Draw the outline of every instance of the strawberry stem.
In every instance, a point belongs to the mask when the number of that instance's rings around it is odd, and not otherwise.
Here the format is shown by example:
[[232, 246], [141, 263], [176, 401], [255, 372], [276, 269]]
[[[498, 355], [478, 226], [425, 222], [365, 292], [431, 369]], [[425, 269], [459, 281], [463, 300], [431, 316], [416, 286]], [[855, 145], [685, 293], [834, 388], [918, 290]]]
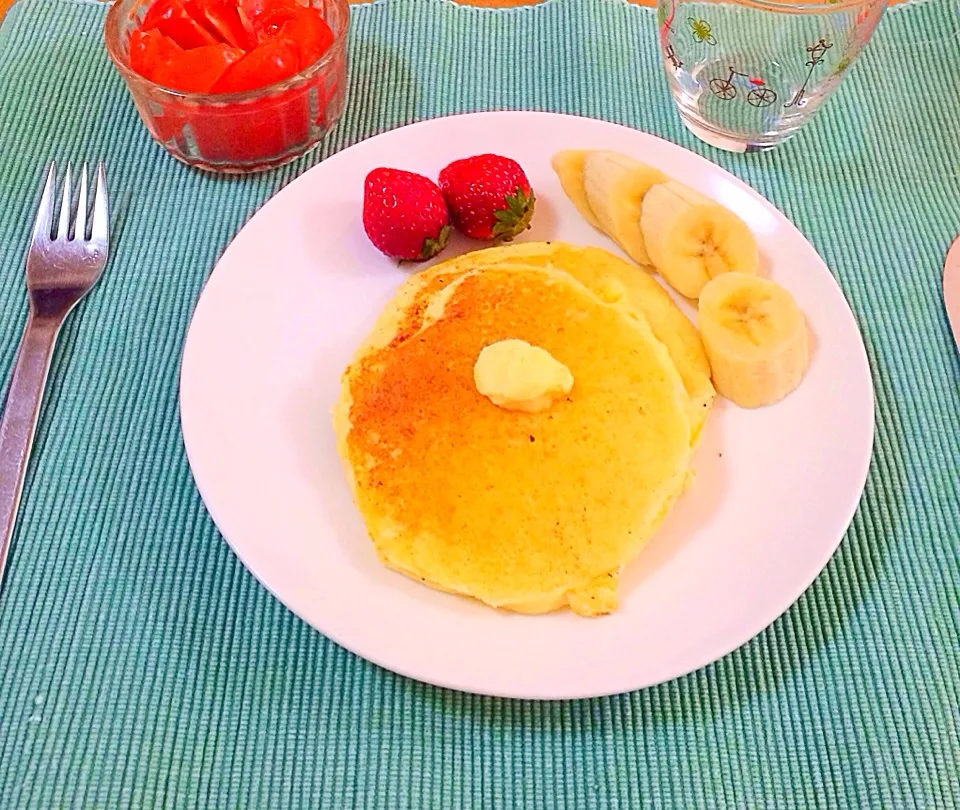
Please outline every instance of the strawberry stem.
[[517, 186], [515, 194], [505, 197], [506, 208], [495, 212], [496, 223], [493, 228], [493, 236], [503, 241], [508, 241], [530, 227], [535, 205], [535, 196], [532, 190], [525, 192], [522, 187]]
[[435, 239], [427, 237], [424, 241], [421, 253], [421, 259], [427, 260], [433, 257], [446, 247], [450, 237], [451, 229], [451, 225], [444, 225]]

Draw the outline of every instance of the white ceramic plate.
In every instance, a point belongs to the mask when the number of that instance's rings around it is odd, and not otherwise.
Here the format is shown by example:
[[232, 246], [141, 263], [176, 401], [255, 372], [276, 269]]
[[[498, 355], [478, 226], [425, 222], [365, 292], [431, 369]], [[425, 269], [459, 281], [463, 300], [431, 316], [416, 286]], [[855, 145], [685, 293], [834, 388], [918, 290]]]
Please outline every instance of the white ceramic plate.
[[[343, 151], [310, 170], [270, 200], [240, 232], [221, 258], [197, 305], [184, 350], [181, 384], [181, 416], [186, 449], [199, 490], [221, 533], [250, 571], [293, 612], [338, 643], [368, 660], [418, 680], [477, 693], [537, 699], [597, 696], [642, 688], [698, 669], [745, 643], [787, 609], [811, 583], [835, 551], [856, 509], [868, 469], [873, 435], [873, 392], [865, 351], [854, 318], [827, 267], [797, 229], [764, 198], [707, 160], [648, 134], [596, 120], [533, 112], [496, 112], [431, 120], [383, 134]], [[621, 609], [607, 618], [583, 619], [566, 612], [536, 617], [503, 614], [467, 599], [435, 592], [388, 570], [378, 562], [340, 468], [329, 414], [338, 392], [340, 374], [381, 309], [410, 271], [382, 257], [365, 239], [361, 222], [362, 183], [368, 170], [384, 164], [434, 176], [452, 159], [490, 151], [512, 156], [524, 167], [539, 197], [533, 228], [522, 238], [614, 246], [582, 221], [562, 192], [548, 162], [555, 151], [577, 147], [614, 149], [639, 157], [733, 208], [749, 223], [760, 243], [766, 272], [791, 291], [808, 317], [815, 344], [812, 362], [802, 387], [774, 407], [746, 412], [718, 398], [695, 462], [698, 479], [639, 558], [621, 577]], [[455, 244], [443, 258], [479, 245]]]

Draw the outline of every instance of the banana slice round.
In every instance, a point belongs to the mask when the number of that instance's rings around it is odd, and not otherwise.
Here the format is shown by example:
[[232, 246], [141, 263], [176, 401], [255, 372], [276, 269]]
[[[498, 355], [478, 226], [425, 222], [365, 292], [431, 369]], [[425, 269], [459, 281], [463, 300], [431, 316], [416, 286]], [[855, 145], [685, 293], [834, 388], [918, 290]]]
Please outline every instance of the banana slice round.
[[651, 265], [651, 258], [646, 249], [640, 223], [642, 205], [646, 194], [655, 184], [667, 182], [669, 178], [661, 171], [620, 153], [603, 150], [587, 152], [583, 162], [583, 183], [587, 202], [600, 224], [601, 229], [609, 236], [635, 261], [643, 265]]
[[586, 196], [583, 174], [584, 163], [588, 150], [566, 150], [557, 153], [551, 157], [551, 165], [558, 177], [564, 192], [574, 205], [583, 218], [599, 231], [603, 232], [603, 228], [590, 206]]
[[759, 254], [756, 241], [747, 224], [726, 208], [696, 191], [676, 181], [669, 181], [652, 187], [643, 198], [640, 225], [647, 251], [654, 266], [667, 282], [682, 295], [695, 300], [710, 279], [729, 272], [756, 274], [759, 269]]
[[736, 404], [746, 408], [762, 407], [779, 401], [799, 385], [809, 364], [809, 337], [805, 318], [790, 293], [773, 281], [738, 272], [728, 272], [714, 278], [703, 287], [699, 300], [699, 326], [703, 343], [711, 366], [713, 380], [716, 390]]

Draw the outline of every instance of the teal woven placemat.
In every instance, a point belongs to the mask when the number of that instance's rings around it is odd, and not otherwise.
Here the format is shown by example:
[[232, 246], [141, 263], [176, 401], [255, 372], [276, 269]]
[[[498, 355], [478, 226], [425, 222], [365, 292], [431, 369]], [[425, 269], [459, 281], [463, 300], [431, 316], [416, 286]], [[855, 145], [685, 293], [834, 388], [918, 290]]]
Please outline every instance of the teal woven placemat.
[[[745, 156], [721, 154], [688, 137], [674, 114], [658, 64], [652, 11], [613, 0], [562, 0], [511, 12], [458, 8], [443, 0], [386, 0], [353, 11], [351, 106], [323, 150], [281, 171], [243, 180], [215, 180], [178, 165], [151, 142], [100, 46], [103, 6], [62, 0], [23, 0], [0, 29], [0, 377], [9, 374], [25, 315], [22, 264], [44, 164], [50, 159], [107, 159], [115, 210], [114, 252], [102, 284], [72, 317], [59, 346], [0, 610], [0, 808], [434, 808], [438, 810], [634, 808], [954, 808], [960, 799], [960, 363], [948, 332], [938, 282], [944, 252], [960, 224], [960, 22], [954, 2], [918, 4], [888, 13], [870, 49], [813, 127], [773, 153]], [[707, 155], [756, 187], [791, 217], [834, 269], [862, 326], [875, 378], [878, 410], [876, 453], [861, 508], [835, 559], [794, 608], [744, 648], [696, 674], [638, 693], [587, 702], [534, 704], [474, 697], [417, 684], [357, 660], [290, 615], [247, 574], [216, 532], [193, 486], [180, 440], [177, 406], [178, 357], [189, 316], [204, 279], [233, 234], [263, 201], [308, 165], [365, 136], [424, 117], [486, 108], [533, 108], [587, 114], [644, 128]]]

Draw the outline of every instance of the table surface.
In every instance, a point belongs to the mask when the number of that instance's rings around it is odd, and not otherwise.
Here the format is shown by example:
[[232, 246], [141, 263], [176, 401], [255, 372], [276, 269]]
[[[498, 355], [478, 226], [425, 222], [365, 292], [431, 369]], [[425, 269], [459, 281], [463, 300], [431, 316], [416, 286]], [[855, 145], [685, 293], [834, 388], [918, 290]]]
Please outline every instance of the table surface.
[[[20, 0], [0, 29], [0, 386], [12, 368], [26, 312], [22, 267], [44, 167], [50, 161], [106, 159], [113, 207], [112, 258], [101, 282], [70, 317], [58, 345], [0, 603], [0, 808], [21, 810], [352, 809], [621, 810], [628, 808], [959, 808], [960, 789], [960, 361], [944, 313], [940, 281], [945, 252], [960, 228], [960, 21], [954, 0], [910, 3], [886, 14], [874, 39], [809, 127], [775, 151], [742, 155], [719, 152], [695, 140], [679, 123], [664, 80], [653, 11], [616, 0], [551, 0], [532, 10], [481, 11], [438, 0], [380, 0], [353, 10], [348, 95], [344, 116], [319, 149], [283, 169], [247, 178], [213, 178], [178, 164], [150, 139], [102, 46], [103, 5], [89, 0]], [[862, 330], [876, 390], [876, 442], [868, 482], [857, 514], [834, 558], [793, 608], [742, 648], [696, 673], [653, 688], [604, 699], [542, 703], [501, 700], [451, 692], [398, 677], [354, 657], [290, 614], [235, 559], [204, 508], [184, 457], [177, 406], [180, 355], [190, 315], [210, 270], [243, 223], [280, 188], [321, 160], [371, 135], [424, 118], [494, 108], [551, 110], [611, 120], [667, 138], [733, 172], [782, 210], [810, 241], [835, 275]]]
[[[451, 0], [451, 2], [457, 2], [467, 5], [490, 8], [507, 8], [527, 5], [537, 2], [543, 2], [543, 0]], [[16, 0], [0, 0], [0, 19], [1, 19]], [[656, 6], [656, 0], [628, 0], [644, 6]], [[349, 0], [354, 4], [363, 4], [372, 0]], [[807, 2], [812, 3], [823, 2], [823, 0], [799, 0], [799, 2]], [[902, 2], [906, 2], [909, 0], [890, 0], [891, 5]]]

